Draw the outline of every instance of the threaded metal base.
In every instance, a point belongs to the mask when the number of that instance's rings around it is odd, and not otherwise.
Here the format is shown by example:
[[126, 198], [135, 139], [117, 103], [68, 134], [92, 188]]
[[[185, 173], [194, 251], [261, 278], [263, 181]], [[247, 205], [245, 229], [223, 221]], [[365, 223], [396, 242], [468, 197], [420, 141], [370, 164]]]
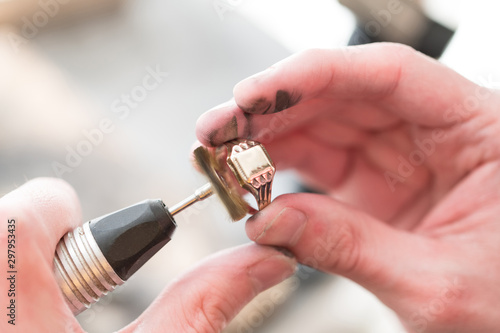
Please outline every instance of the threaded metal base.
[[89, 221], [82, 226], [66, 234], [60, 241], [57, 246], [54, 261], [56, 278], [69, 306], [75, 315], [79, 314], [91, 306], [90, 305], [98, 301], [100, 297], [115, 289], [115, 287], [125, 282], [116, 274], [103, 255], [90, 230]]

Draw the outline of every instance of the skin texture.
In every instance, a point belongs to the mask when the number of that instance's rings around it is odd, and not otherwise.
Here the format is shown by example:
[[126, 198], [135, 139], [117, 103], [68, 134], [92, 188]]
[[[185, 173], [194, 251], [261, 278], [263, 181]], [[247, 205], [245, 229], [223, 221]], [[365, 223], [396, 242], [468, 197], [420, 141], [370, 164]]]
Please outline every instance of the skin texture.
[[[64, 234], [82, 223], [78, 199], [71, 187], [62, 181], [51, 179], [38, 179], [29, 182], [0, 199], [0, 219], [2, 227], [0, 231], [0, 247], [6, 250], [8, 237], [7, 226], [9, 219], [16, 218], [16, 263], [17, 267], [16, 292], [17, 315], [16, 326], [9, 325], [6, 318], [0, 321], [0, 332], [84, 332], [63, 299], [53, 273], [53, 256], [57, 242]], [[272, 247], [248, 244], [219, 253], [207, 259], [168, 286], [147, 310], [138, 318], [119, 332], [220, 332], [227, 323], [237, 314], [240, 309], [259, 293], [294, 273], [296, 261], [285, 251]], [[1, 293], [0, 302], [6, 306], [11, 301], [6, 292]], [[0, 289], [5, 292], [9, 289], [6, 278], [1, 278]], [[8, 272], [7, 260], [2, 260], [0, 266], [1, 272]]]
[[[237, 137], [254, 139], [263, 142], [279, 170], [290, 168], [297, 170], [306, 183], [324, 194], [289, 194], [281, 196], [247, 222], [246, 229], [250, 238], [260, 244], [283, 246], [289, 249], [300, 262], [331, 273], [345, 276], [365, 287], [396, 312], [410, 332], [496, 332], [500, 323], [497, 313], [500, 297], [500, 189], [500, 123], [498, 115], [500, 100], [498, 92], [477, 86], [438, 62], [402, 45], [381, 43], [338, 50], [311, 50], [294, 55], [237, 84], [234, 89], [234, 99], [203, 114], [197, 122], [197, 138], [204, 145], [218, 145]], [[220, 133], [209, 141], [206, 134], [217, 128], [224, 128], [235, 117], [238, 128]], [[283, 108], [276, 96], [279, 91], [293, 92], [295, 103], [284, 103], [289, 107]], [[283, 111], [271, 114], [264, 111], [274, 109]]]

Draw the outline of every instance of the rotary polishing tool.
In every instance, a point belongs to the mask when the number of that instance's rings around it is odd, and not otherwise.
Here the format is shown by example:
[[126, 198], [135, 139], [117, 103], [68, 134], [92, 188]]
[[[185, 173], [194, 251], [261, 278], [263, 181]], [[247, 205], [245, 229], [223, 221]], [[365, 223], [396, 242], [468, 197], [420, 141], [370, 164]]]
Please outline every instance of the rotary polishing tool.
[[264, 147], [260, 143], [250, 140], [234, 140], [216, 149], [199, 147], [193, 152], [198, 169], [205, 174], [209, 181], [192, 195], [169, 209], [160, 199], [143, 201], [131, 206], [87, 222], [64, 236], [57, 245], [54, 261], [56, 278], [67, 303], [75, 315], [84, 311], [106, 294], [125, 282], [170, 240], [177, 226], [174, 216], [194, 204], [207, 198], [216, 193], [228, 211], [233, 221], [241, 220], [251, 209], [242, 196], [245, 190], [255, 196], [260, 211], [270, 202], [272, 183], [275, 172], [275, 167]]

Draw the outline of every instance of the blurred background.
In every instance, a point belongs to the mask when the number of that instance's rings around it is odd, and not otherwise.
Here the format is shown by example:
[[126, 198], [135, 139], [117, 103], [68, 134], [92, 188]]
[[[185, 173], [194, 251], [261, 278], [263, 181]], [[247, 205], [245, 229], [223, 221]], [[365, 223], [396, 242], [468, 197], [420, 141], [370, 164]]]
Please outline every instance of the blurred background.
[[[384, 40], [406, 43], [442, 61], [472, 80], [487, 86], [500, 88], [500, 73], [496, 1], [396, 1], [406, 8], [386, 21], [382, 11], [389, 10], [391, 1], [307, 0], [73, 0], [0, 0], [0, 196], [30, 179], [41, 176], [61, 177], [73, 185], [81, 198], [84, 221], [124, 207], [147, 198], [161, 198], [171, 206], [191, 193], [205, 181], [191, 166], [188, 155], [195, 140], [194, 127], [199, 114], [231, 98], [234, 84], [295, 52], [313, 47], [333, 48]], [[391, 311], [363, 289], [344, 279], [319, 273], [303, 266], [296, 276], [260, 296], [241, 313], [224, 332], [305, 332], [388, 333], [404, 331]], [[124, 285], [78, 317], [85, 330], [92, 332], [112, 332], [134, 320], [173, 278], [216, 251], [248, 242], [242, 222], [232, 223], [215, 197], [177, 216], [179, 227], [173, 240]], [[300, 182], [292, 172], [281, 172], [275, 180], [274, 196], [300, 190]]]

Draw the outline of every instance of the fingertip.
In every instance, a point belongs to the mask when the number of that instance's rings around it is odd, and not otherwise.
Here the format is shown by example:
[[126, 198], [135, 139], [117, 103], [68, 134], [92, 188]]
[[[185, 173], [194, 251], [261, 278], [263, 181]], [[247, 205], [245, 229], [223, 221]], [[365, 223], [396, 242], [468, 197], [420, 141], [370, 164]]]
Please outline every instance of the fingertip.
[[286, 209], [290, 199], [287, 197], [291, 194], [284, 194], [286, 195], [281, 195], [272, 201], [271, 204], [266, 207], [249, 218], [247, 220], [245, 224], [245, 230], [248, 236], [251, 240], [256, 241], [270, 226], [271, 222], [279, 216], [283, 209]]
[[245, 224], [245, 231], [247, 235], [250, 240], [255, 241], [258, 235], [258, 226], [256, 222], [258, 218], [257, 215], [261, 213], [259, 212], [248, 218]]
[[259, 244], [280, 246], [288, 249], [292, 249], [299, 244], [308, 224], [308, 217], [305, 212], [296, 205], [291, 204], [275, 208], [272, 213], [259, 215], [254, 220], [247, 224], [247, 233], [250, 238]]
[[275, 91], [268, 89], [263, 89], [268, 83], [271, 75], [276, 67], [272, 66], [263, 71], [253, 75], [237, 83], [233, 89], [233, 95], [236, 103], [244, 112], [252, 114], [266, 114], [274, 112], [273, 103]]
[[249, 129], [248, 121], [244, 115], [242, 110], [237, 106], [233, 99], [211, 109], [199, 117], [196, 124], [196, 134], [198, 139], [203, 145], [208, 146], [215, 147], [220, 145], [227, 141], [248, 135]]
[[[19, 233], [33, 241], [49, 245], [44, 248], [48, 251], [52, 251], [58, 241], [65, 233], [81, 224], [81, 207], [76, 193], [72, 186], [62, 179], [54, 178], [37, 178], [27, 182], [2, 198], [2, 213], [16, 218], [18, 223]], [[47, 255], [52, 254], [47, 251]]]
[[213, 137], [213, 133], [217, 130], [216, 123], [214, 120], [215, 110], [211, 109], [200, 116], [197, 120], [195, 130], [198, 141], [203, 145], [208, 146], [212, 146], [211, 138]]
[[236, 85], [233, 90], [234, 97], [237, 104], [241, 109], [248, 113], [255, 114], [271, 114], [291, 108], [296, 105], [302, 100], [307, 100], [312, 96], [323, 89], [330, 81], [331, 77], [331, 73], [326, 64], [331, 60], [330, 54], [331, 50], [312, 49], [299, 52], [278, 62], [267, 69], [243, 80]]
[[35, 208], [42, 212], [49, 212], [48, 210], [63, 208], [67, 208], [77, 215], [81, 215], [81, 208], [77, 193], [72, 186], [63, 179], [57, 178], [40, 177], [30, 180], [15, 190], [6, 195], [5, 198], [13, 199], [19, 201], [28, 201]]

